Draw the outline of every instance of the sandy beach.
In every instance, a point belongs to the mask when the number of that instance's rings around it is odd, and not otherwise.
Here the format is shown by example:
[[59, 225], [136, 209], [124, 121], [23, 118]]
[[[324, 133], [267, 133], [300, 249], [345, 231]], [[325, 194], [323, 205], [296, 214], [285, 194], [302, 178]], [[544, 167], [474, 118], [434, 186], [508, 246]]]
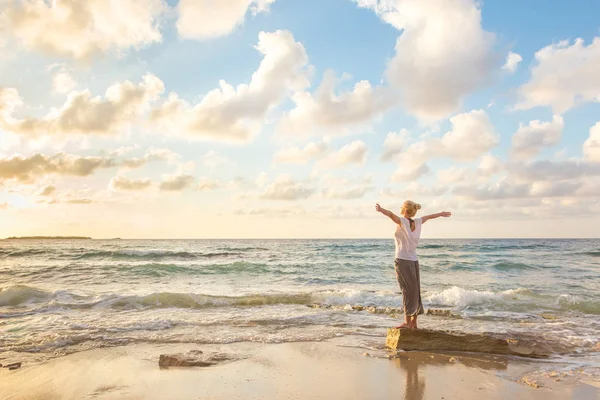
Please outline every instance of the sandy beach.
[[[186, 399], [391, 399], [598, 399], [600, 390], [596, 383], [571, 375], [559, 376], [539, 373], [542, 363], [507, 357], [416, 352], [403, 352], [390, 359], [389, 351], [352, 347], [352, 338], [340, 338], [322, 342], [302, 342], [278, 344], [241, 343], [224, 345], [137, 345], [89, 350], [61, 357], [42, 364], [25, 365], [17, 371], [0, 370], [0, 398], [14, 400], [31, 399]], [[186, 352], [193, 349], [227, 354], [234, 359], [209, 367], [176, 367], [162, 368], [157, 364], [160, 354]], [[536, 389], [523, 381], [539, 385]]]

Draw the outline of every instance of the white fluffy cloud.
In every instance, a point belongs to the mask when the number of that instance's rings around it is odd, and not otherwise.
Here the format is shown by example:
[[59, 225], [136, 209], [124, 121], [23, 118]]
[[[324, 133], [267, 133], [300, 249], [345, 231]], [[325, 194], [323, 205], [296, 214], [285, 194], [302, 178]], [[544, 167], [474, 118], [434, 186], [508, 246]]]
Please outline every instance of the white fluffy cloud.
[[560, 141], [565, 122], [561, 116], [554, 116], [551, 122], [543, 122], [539, 120], [533, 120], [527, 125], [521, 125], [512, 138], [512, 154], [518, 158], [528, 158], [536, 155], [545, 147], [549, 147], [557, 145]]
[[465, 167], [461, 167], [451, 166], [451, 167], [438, 171], [438, 180], [442, 183], [456, 183], [463, 182], [467, 180], [472, 177], [472, 171]]
[[87, 176], [102, 168], [111, 168], [119, 165], [114, 159], [110, 158], [91, 156], [87, 157], [83, 157], [70, 154], [59, 153], [51, 156], [47, 156], [42, 154], [35, 154], [28, 157], [17, 155], [6, 158], [0, 158], [0, 180], [9, 179], [15, 179], [22, 182], [29, 182], [38, 177], [54, 174], [76, 176]]
[[583, 147], [583, 151], [585, 159], [593, 162], [600, 163], [600, 122], [597, 122], [590, 130], [590, 135], [588, 139], [584, 142]]
[[452, 130], [446, 133], [439, 142], [433, 142], [434, 153], [437, 152], [442, 155], [452, 158], [459, 161], [471, 161], [476, 159], [487, 152], [498, 144], [499, 140], [489, 119], [486, 112], [482, 110], [475, 110], [468, 113], [459, 114], [449, 119], [452, 124]]
[[371, 8], [385, 21], [403, 32], [396, 42], [396, 54], [388, 66], [387, 75], [392, 84], [400, 89], [402, 93], [404, 105], [409, 112], [423, 119], [440, 119], [458, 110], [463, 98], [468, 94], [486, 84], [498, 61], [492, 51], [494, 36], [482, 28], [479, 3], [474, 0], [357, 0], [358, 6]]
[[353, 164], [357, 164], [360, 165], [365, 163], [367, 155], [368, 149], [366, 145], [363, 141], [358, 140], [350, 143], [344, 146], [338, 150], [329, 154], [318, 163], [318, 168], [338, 168]]
[[299, 200], [306, 199], [312, 195], [315, 191], [315, 189], [306, 185], [306, 184], [297, 181], [287, 174], [282, 174], [275, 178], [273, 182], [266, 186], [263, 192], [260, 196], [260, 198], [270, 200]]
[[263, 56], [263, 60], [253, 75], [250, 83], [241, 85], [236, 88], [224, 81], [220, 81], [220, 88], [212, 90], [203, 97], [199, 103], [193, 105], [182, 99], [176, 94], [172, 93], [166, 101], [151, 112], [150, 120], [161, 128], [176, 134], [182, 133], [193, 137], [217, 141], [244, 142], [250, 140], [261, 128], [268, 111], [280, 103], [291, 92], [303, 89], [309, 85], [307, 66], [308, 59], [303, 45], [295, 40], [289, 31], [277, 31], [270, 33], [260, 32], [259, 42], [256, 48]]
[[392, 159], [397, 156], [401, 153], [405, 146], [407, 141], [408, 131], [403, 130], [398, 133], [393, 133], [395, 132], [388, 133], [384, 142], [382, 155], [381, 156], [381, 161], [388, 161]]
[[119, 191], [139, 191], [144, 190], [150, 187], [152, 183], [149, 178], [137, 179], [130, 179], [124, 176], [116, 176], [111, 179], [109, 186], [112, 190]]
[[62, 68], [55, 72], [52, 78], [52, 85], [53, 89], [56, 93], [63, 94], [69, 93], [71, 91], [77, 86], [77, 82], [75, 80], [67, 70]]
[[238, 25], [242, 24], [249, 9], [255, 15], [261, 12], [268, 11], [269, 5], [276, 0], [228, 0], [224, 1], [204, 0], [180, 0], [177, 7], [178, 17], [176, 26], [180, 36], [190, 39], [207, 39], [226, 35], [233, 31]]
[[56, 191], [56, 186], [49, 184], [39, 189], [37, 193], [36, 194], [40, 196], [49, 196], [55, 193]]
[[500, 173], [503, 169], [503, 165], [501, 161], [496, 157], [489, 154], [485, 154], [487, 155], [483, 155], [477, 169], [479, 175], [484, 177], [488, 177], [495, 174]]
[[430, 172], [429, 168], [422, 159], [413, 156], [409, 154], [406, 154], [401, 157], [398, 167], [391, 177], [391, 182], [404, 182], [416, 180]]
[[58, 0], [54, 1], [40, 0], [8, 0], [3, 3], [4, 10], [0, 11], [0, 21], [5, 24], [5, 29], [13, 39], [32, 49], [39, 50], [54, 55], [71, 57], [77, 59], [85, 59], [96, 53], [102, 53], [110, 51], [123, 52], [131, 48], [138, 48], [161, 41], [162, 37], [159, 31], [159, 18], [166, 9], [166, 4], [161, 0]]
[[151, 149], [141, 158], [118, 159], [114, 155], [104, 156], [82, 156], [60, 152], [50, 156], [38, 153], [28, 156], [16, 155], [0, 158], [0, 181], [13, 179], [22, 182], [31, 182], [38, 178], [50, 175], [60, 175], [86, 177], [92, 174], [97, 170], [102, 169], [123, 167], [128, 168], [138, 168], [149, 162], [161, 160], [171, 160], [178, 155], [169, 150], [163, 149]]
[[511, 52], [507, 55], [506, 61], [502, 69], [511, 72], [515, 72], [518, 66], [523, 59], [522, 58], [519, 54]]
[[355, 84], [353, 90], [348, 92], [336, 93], [336, 78], [333, 71], [327, 71], [320, 86], [315, 93], [303, 92], [296, 93], [291, 97], [296, 106], [282, 118], [278, 130], [283, 133], [304, 136], [314, 135], [325, 129], [327, 134], [342, 134], [347, 133], [355, 126], [360, 126], [367, 123], [372, 119], [380, 115], [394, 104], [394, 100], [388, 88], [372, 87], [368, 81], [360, 81]]
[[160, 148], [151, 148], [141, 157], [134, 157], [124, 160], [120, 162], [120, 166], [127, 168], [138, 168], [150, 162], [157, 161], [166, 161], [172, 163], [181, 157], [178, 154], [168, 149]]
[[580, 160], [568, 160], [560, 161], [542, 160], [529, 163], [511, 163], [506, 166], [510, 174], [514, 179], [523, 182], [546, 181], [571, 180], [583, 178], [600, 176], [600, 164], [587, 162]]
[[485, 111], [481, 110], [473, 110], [473, 111], [456, 115], [450, 118], [452, 129], [439, 138], [426, 139], [413, 143], [395, 157], [401, 161], [398, 171], [394, 174], [393, 181], [401, 181], [415, 179], [429, 172], [429, 168], [424, 164], [428, 159], [439, 157], [445, 157], [462, 162], [473, 161], [487, 153], [499, 143], [499, 139]]
[[142, 82], [135, 84], [129, 81], [114, 84], [107, 89], [104, 97], [93, 97], [89, 91], [71, 92], [63, 106], [50, 112], [43, 118], [28, 117], [24, 118], [17, 118], [12, 116], [13, 110], [23, 103], [15, 89], [0, 90], [0, 127], [10, 132], [22, 134], [37, 135], [47, 135], [93, 134], [106, 135], [116, 133], [135, 122], [145, 107], [163, 92], [164, 86], [161, 80], [153, 75], [149, 74], [144, 77]]
[[277, 151], [274, 155], [273, 160], [277, 163], [300, 164], [305, 164], [322, 156], [328, 151], [328, 144], [324, 142], [309, 142], [304, 148], [292, 147], [283, 148]]
[[526, 109], [538, 106], [550, 106], [558, 115], [580, 104], [587, 102], [600, 102], [600, 75], [597, 70], [600, 63], [600, 37], [596, 37], [590, 45], [585, 45], [583, 39], [578, 39], [571, 45], [567, 40], [543, 48], [534, 54], [538, 64], [532, 67], [530, 80], [519, 88], [520, 102], [515, 108]]
[[162, 191], [181, 191], [191, 187], [194, 185], [195, 180], [193, 176], [188, 174], [182, 173], [178, 173], [171, 175], [164, 175], [162, 181], [159, 185], [159, 189]]

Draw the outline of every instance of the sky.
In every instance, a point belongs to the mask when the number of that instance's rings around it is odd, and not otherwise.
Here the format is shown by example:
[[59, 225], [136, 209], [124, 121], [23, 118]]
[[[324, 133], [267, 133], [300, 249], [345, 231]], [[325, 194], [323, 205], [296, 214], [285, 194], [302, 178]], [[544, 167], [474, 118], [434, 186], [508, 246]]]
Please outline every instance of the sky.
[[391, 238], [395, 224], [374, 210], [375, 202], [397, 213], [407, 198], [421, 204], [420, 216], [450, 210], [453, 217], [429, 221], [422, 232], [425, 238], [600, 238], [600, 21], [600, 2], [595, 0], [539, 2], [443, 0], [0, 0], [0, 237], [36, 235], [77, 235], [105, 238]]

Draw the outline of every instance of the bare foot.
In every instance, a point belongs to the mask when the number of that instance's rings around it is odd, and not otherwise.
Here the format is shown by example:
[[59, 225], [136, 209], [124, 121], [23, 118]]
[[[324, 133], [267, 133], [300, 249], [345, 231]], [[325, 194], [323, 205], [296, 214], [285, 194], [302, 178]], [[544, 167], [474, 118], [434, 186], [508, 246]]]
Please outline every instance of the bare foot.
[[411, 324], [408, 323], [404, 323], [400, 325], [395, 327], [394, 329], [412, 328]]

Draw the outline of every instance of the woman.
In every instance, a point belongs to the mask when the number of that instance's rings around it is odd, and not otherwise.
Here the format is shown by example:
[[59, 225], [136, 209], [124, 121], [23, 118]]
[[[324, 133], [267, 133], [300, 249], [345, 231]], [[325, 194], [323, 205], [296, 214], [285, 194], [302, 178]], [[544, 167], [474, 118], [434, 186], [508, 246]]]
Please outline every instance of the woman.
[[421, 207], [421, 205], [408, 200], [403, 203], [400, 217], [376, 204], [376, 211], [385, 215], [394, 221], [397, 225], [395, 236], [395, 269], [398, 282], [402, 291], [405, 317], [405, 322], [395, 328], [417, 328], [417, 316], [424, 313], [420, 291], [420, 278], [419, 265], [416, 250], [420, 236], [421, 230], [421, 225], [430, 219], [434, 219], [440, 217], [451, 217], [451, 212], [444, 212], [424, 216], [421, 218], [412, 219]]

